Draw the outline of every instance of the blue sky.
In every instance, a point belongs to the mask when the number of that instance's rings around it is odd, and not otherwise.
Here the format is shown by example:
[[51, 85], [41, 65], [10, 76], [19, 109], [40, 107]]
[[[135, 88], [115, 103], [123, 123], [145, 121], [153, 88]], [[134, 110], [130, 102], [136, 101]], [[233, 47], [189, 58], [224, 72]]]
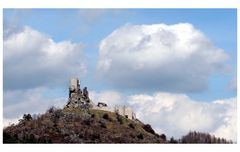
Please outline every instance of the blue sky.
[[[151, 24], [166, 23], [164, 24], [191, 23], [196, 28], [203, 32], [212, 42], [216, 46], [225, 50], [227, 54], [229, 54], [231, 59], [227, 61], [233, 70], [226, 74], [215, 74], [210, 76], [209, 83], [209, 88], [201, 93], [189, 93], [190, 96], [197, 100], [203, 100], [208, 101], [216, 99], [226, 98], [236, 96], [236, 91], [227, 89], [227, 85], [236, 74], [236, 58], [237, 54], [236, 47], [236, 32], [237, 29], [236, 24], [236, 9], [132, 9], [110, 10], [103, 10], [99, 11], [95, 14], [87, 16], [88, 14], [75, 9], [42, 9], [20, 10], [4, 9], [4, 22], [16, 22], [17, 26], [29, 26], [32, 28], [48, 35], [55, 41], [69, 40], [76, 43], [83, 43], [86, 57], [87, 56], [89, 72], [82, 82], [85, 85], [94, 90], [99, 91], [109, 89], [118, 89], [113, 86], [94, 80], [94, 69], [95, 69], [98, 56], [98, 48], [102, 39], [118, 28], [126, 24]], [[135, 90], [130, 90], [126, 91], [120, 90], [127, 94], [139, 92]], [[60, 93], [64, 92], [65, 88], [58, 88], [56, 93]]]
[[231, 9], [3, 9], [3, 74], [4, 122], [14, 122], [25, 113], [36, 113], [43, 112], [52, 105], [63, 106], [67, 101], [69, 80], [72, 76], [80, 78], [82, 87], [86, 85], [94, 102], [103, 101], [109, 105], [114, 104], [126, 104], [131, 106], [141, 120], [152, 125], [157, 132], [163, 132], [170, 136], [179, 137], [191, 130], [195, 130], [212, 133], [218, 136], [236, 140], [236, 131], [237, 61], [237, 9]]

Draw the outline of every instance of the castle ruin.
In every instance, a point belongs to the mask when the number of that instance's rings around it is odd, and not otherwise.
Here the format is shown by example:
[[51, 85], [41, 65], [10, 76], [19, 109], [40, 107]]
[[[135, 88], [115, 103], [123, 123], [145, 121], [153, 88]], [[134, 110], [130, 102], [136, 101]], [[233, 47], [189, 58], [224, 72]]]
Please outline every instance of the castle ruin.
[[69, 97], [68, 102], [66, 106], [68, 107], [72, 107], [74, 108], [78, 107], [83, 108], [91, 108], [93, 107], [93, 103], [90, 99], [88, 93], [87, 87], [84, 87], [83, 90], [81, 90], [79, 80], [77, 79], [71, 79], [70, 82], [69, 93]]
[[116, 104], [114, 108], [108, 106], [106, 103], [102, 102], [98, 102], [98, 104], [94, 104], [94, 102], [89, 98], [89, 94], [86, 86], [81, 91], [79, 79], [74, 78], [70, 80], [69, 95], [68, 103], [67, 103], [66, 107], [69, 108], [75, 108], [90, 109], [94, 109], [112, 112], [114, 112], [125, 117], [129, 119], [134, 120], [136, 119], [136, 115], [131, 108], [124, 105], [123, 106], [117, 105]]

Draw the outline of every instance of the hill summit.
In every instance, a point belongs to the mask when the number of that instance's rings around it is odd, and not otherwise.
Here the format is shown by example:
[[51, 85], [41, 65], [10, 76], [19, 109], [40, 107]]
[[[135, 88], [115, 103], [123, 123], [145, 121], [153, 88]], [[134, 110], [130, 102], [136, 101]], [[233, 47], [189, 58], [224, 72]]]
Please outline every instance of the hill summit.
[[92, 109], [86, 110], [81, 109], [77, 108], [68, 108], [60, 109], [50, 108], [45, 114], [32, 118], [30, 114], [28, 115], [24, 115], [23, 119], [21, 119], [17, 125], [13, 125], [4, 129], [3, 137], [4, 135], [4, 143], [163, 143], [166, 139], [165, 135], [157, 135], [150, 125], [146, 125], [139, 121], [134, 121], [124, 117], [116, 113], [105, 111]]

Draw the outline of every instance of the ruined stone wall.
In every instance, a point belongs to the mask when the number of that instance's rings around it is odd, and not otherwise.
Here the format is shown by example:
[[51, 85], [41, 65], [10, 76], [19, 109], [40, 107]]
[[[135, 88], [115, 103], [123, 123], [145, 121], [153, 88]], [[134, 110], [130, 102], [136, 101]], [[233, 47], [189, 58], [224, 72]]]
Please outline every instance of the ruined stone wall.
[[127, 115], [129, 119], [136, 119], [136, 116], [132, 109], [129, 107], [125, 107], [125, 115]]
[[67, 104], [66, 107], [71, 107], [75, 108], [80, 107], [80, 108], [89, 109], [89, 108], [94, 109], [108, 111], [118, 113], [118, 114], [123, 116], [132, 120], [136, 120], [136, 116], [132, 109], [129, 107], [116, 105], [114, 108], [108, 107], [107, 104], [100, 102], [96, 105], [90, 100], [89, 95], [87, 89], [87, 87], [84, 87], [83, 90], [81, 90], [79, 80], [74, 78], [70, 80], [69, 95], [69, 99]]
[[132, 120], [135, 120], [136, 118], [136, 116], [132, 109], [130, 107], [117, 105], [113, 108], [109, 107], [105, 106], [107, 107], [100, 107], [96, 105], [95, 105], [91, 108], [94, 109], [108, 111], [117, 113], [122, 116]]
[[116, 105], [114, 109], [115, 112], [127, 118], [132, 120], [136, 119], [136, 116], [132, 109], [129, 107]]

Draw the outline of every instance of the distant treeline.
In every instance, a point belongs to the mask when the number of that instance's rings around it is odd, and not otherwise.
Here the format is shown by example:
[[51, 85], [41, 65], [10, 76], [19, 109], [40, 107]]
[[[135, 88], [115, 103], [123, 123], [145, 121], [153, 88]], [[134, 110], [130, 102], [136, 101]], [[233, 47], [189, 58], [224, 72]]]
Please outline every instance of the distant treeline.
[[213, 135], [208, 134], [210, 133], [205, 133], [193, 131], [191, 131], [186, 135], [184, 136], [180, 139], [174, 139], [172, 136], [168, 142], [171, 143], [184, 143], [182, 144], [187, 143], [205, 143], [212, 144], [216, 143], [221, 144], [230, 144], [234, 143], [230, 140], [227, 140], [223, 138], [216, 137]]

